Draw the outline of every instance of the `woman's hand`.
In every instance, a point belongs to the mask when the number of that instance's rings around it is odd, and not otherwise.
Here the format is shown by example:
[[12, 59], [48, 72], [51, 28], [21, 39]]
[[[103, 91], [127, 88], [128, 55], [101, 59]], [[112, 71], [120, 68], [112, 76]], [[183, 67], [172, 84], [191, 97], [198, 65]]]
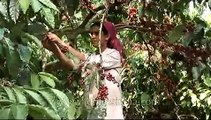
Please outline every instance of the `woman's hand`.
[[42, 40], [43, 47], [53, 52], [54, 52], [58, 49], [58, 45], [57, 47], [56, 43], [54, 43], [54, 42], [49, 40], [47, 36]]
[[64, 43], [56, 34], [49, 32], [48, 31], [47, 38], [51, 41], [57, 43], [59, 46], [59, 44], [63, 44]]

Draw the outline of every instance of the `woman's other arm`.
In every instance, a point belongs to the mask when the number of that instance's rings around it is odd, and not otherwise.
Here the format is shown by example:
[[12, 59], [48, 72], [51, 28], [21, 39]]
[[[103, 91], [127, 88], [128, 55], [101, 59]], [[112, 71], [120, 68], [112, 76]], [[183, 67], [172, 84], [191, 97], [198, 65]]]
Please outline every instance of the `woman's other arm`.
[[53, 42], [48, 39], [44, 39], [42, 42], [43, 46], [54, 53], [59, 60], [62, 65], [68, 69], [73, 69], [74, 66], [72, 61], [67, 57], [66, 56], [60, 49], [57, 44]]
[[[78, 58], [83, 61], [86, 59], [85, 56], [86, 55], [77, 50], [65, 43], [56, 35], [50, 32], [49, 32], [47, 36], [49, 40], [50, 40], [56, 43], [56, 45], [57, 43], [59, 47], [62, 48], [66, 47], [68, 49], [66, 50], [72, 53], [72, 54]], [[58, 55], [60, 54], [58, 53], [57, 53]]]

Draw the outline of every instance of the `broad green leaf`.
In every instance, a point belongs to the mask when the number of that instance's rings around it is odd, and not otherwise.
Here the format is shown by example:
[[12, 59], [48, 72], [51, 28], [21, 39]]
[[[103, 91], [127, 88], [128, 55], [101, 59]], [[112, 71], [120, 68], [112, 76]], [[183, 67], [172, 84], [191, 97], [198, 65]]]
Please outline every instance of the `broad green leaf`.
[[16, 23], [16, 21], [18, 18], [20, 13], [19, 12], [19, 5], [17, 0], [10, 0], [9, 5], [9, 14], [12, 20]]
[[148, 110], [149, 108], [150, 103], [151, 105], [150, 101], [151, 102], [150, 96], [146, 93], [143, 93], [141, 96], [141, 100], [140, 98], [141, 102], [141, 105], [145, 108], [143, 109]]
[[197, 80], [200, 74], [200, 70], [199, 72], [198, 67], [192, 67], [192, 68], [191, 72], [192, 70], [193, 79], [196, 80]]
[[47, 102], [49, 104], [49, 108], [53, 109], [55, 112], [58, 112], [57, 109], [56, 105], [55, 105], [57, 101], [56, 102], [56, 98], [58, 100], [56, 96], [50, 91], [48, 90], [50, 89], [42, 89], [44, 90], [40, 90], [38, 91]]
[[27, 100], [23, 93], [23, 92], [21, 88], [15, 87], [16, 88], [12, 88], [16, 97], [16, 99], [18, 103], [22, 103], [26, 104], [27, 102]]
[[211, 87], [211, 78], [210, 77], [206, 77], [204, 80], [204, 82], [207, 86]]
[[42, 94], [43, 98], [45, 98], [48, 103], [50, 108], [54, 110], [60, 117], [67, 118], [68, 116], [69, 101], [66, 95], [60, 91], [53, 89], [42, 89], [44, 90], [40, 90], [39, 93]]
[[15, 120], [16, 119], [22, 119], [23, 120], [24, 118], [25, 120], [28, 114], [28, 106], [25, 104], [13, 104], [11, 107], [11, 112]]
[[177, 41], [182, 37], [183, 33], [183, 26], [181, 25], [179, 25], [175, 27], [169, 34], [168, 39], [169, 37], [169, 42], [173, 43]]
[[205, 32], [207, 33], [205, 35], [209, 37], [211, 37], [211, 29]]
[[15, 102], [16, 102], [16, 100], [13, 90], [9, 87], [3, 87], [3, 88], [7, 95], [9, 100], [11, 100]]
[[211, 96], [207, 97], [206, 99], [208, 106], [211, 106]]
[[74, 15], [74, 11], [78, 8], [79, 4], [80, 1], [78, 0], [65, 0], [65, 2], [67, 6], [68, 12], [70, 16]]
[[25, 14], [29, 7], [31, 2], [31, 0], [18, 0], [21, 8], [24, 14]]
[[183, 36], [182, 40], [182, 44], [187, 47], [191, 41], [193, 37], [193, 34], [191, 33], [187, 33]]
[[200, 94], [199, 99], [202, 100], [203, 100], [207, 97], [209, 97], [207, 96], [211, 94], [211, 92], [208, 90]]
[[83, 107], [81, 106], [79, 107], [78, 107], [75, 113], [75, 118], [80, 118], [78, 117], [82, 114], [83, 110]]
[[10, 100], [8, 100], [0, 99], [0, 106], [6, 106], [10, 105], [14, 103], [14, 101]]
[[14, 77], [16, 77], [18, 75], [19, 69], [21, 66], [21, 61], [19, 57], [19, 55], [17, 51], [11, 50], [11, 51], [6, 53], [6, 62], [8, 70], [11, 76], [12, 75]]
[[36, 37], [40, 40], [41, 40], [45, 37], [44, 36], [48, 31], [48, 30], [44, 24], [40, 23], [34, 23], [30, 25], [28, 25], [28, 33], [35, 36]]
[[76, 110], [76, 106], [75, 102], [71, 102], [69, 107], [68, 110], [68, 119], [77, 119], [75, 118]]
[[203, 39], [205, 33], [204, 32], [204, 27], [202, 25], [198, 24], [195, 26], [194, 33], [193, 31], [194, 35], [194, 37], [193, 35], [194, 40], [199, 41]]
[[32, 100], [34, 100], [34, 101], [42, 106], [46, 106], [47, 104], [46, 100], [42, 97], [43, 96], [36, 91], [34, 90], [29, 90], [25, 89], [24, 91], [29, 95]]
[[5, 32], [4, 28], [0, 28], [0, 39], [1, 41], [4, 36], [4, 30]]
[[53, 75], [49, 73], [45, 72], [39, 72], [39, 75], [43, 75], [52, 79], [56, 82], [61, 82], [57, 79], [58, 78]]
[[7, 1], [0, 1], [0, 13], [5, 17], [7, 17]]
[[38, 0], [47, 7], [55, 10], [55, 11], [59, 11], [55, 5], [49, 0]]
[[211, 0], [209, 0], [208, 3], [210, 10], [211, 8]]
[[57, 107], [58, 111], [59, 111], [59, 115], [65, 117], [67, 117], [67, 114], [69, 106], [69, 100], [67, 96], [62, 92], [58, 90], [54, 89], [50, 89], [55, 95], [55, 97], [56, 95], [60, 103], [59, 104], [60, 106], [64, 106], [62, 107]]
[[26, 46], [19, 44], [18, 47], [18, 49], [17, 49], [19, 53], [20, 57], [20, 59], [24, 62], [28, 63], [31, 57], [32, 52], [31, 49], [32, 48], [30, 48], [27, 46]]
[[41, 10], [42, 6], [42, 4], [37, 0], [31, 0], [32, 9], [33, 9], [35, 13]]
[[44, 17], [44, 18], [50, 26], [50, 27], [54, 28], [55, 26], [55, 21], [53, 12], [51, 11], [52, 10], [46, 7], [43, 7], [41, 11], [41, 13]]
[[4, 107], [0, 109], [0, 119], [3, 120], [7, 120], [12, 119], [10, 111], [11, 111], [10, 108], [4, 108]]
[[197, 94], [191, 93], [190, 92], [191, 99], [191, 103], [192, 101], [193, 106], [196, 106], [198, 101], [198, 99], [196, 95]]
[[40, 80], [45, 82], [45, 83], [53, 88], [55, 87], [55, 83], [54, 80], [47, 76], [42, 74], [39, 74], [39, 76]]
[[0, 57], [4, 56], [3, 55], [4, 46], [0, 43]]
[[23, 33], [21, 37], [23, 38], [21, 39], [28, 39], [26, 40], [31, 41], [35, 43], [35, 45], [36, 43], [38, 47], [41, 48], [42, 48], [42, 44], [40, 40], [33, 35], [31, 35], [28, 33]]
[[21, 67], [21, 63], [22, 63], [19, 57], [19, 55], [17, 51], [15, 50], [13, 46], [14, 46], [14, 44], [10, 39], [6, 38], [4, 38], [4, 41], [6, 45], [6, 52], [5, 50], [6, 54], [6, 65], [10, 75], [12, 75], [12, 77], [17, 77], [18, 71], [19, 73], [19, 68]]
[[32, 88], [37, 89], [39, 88], [40, 84], [39, 76], [36, 74], [32, 73], [31, 76], [31, 82]]
[[28, 105], [29, 109], [29, 115], [33, 117], [33, 118], [40, 119], [52, 119], [57, 120], [61, 119], [59, 115], [53, 110], [48, 108], [49, 107], [45, 107], [37, 105]]

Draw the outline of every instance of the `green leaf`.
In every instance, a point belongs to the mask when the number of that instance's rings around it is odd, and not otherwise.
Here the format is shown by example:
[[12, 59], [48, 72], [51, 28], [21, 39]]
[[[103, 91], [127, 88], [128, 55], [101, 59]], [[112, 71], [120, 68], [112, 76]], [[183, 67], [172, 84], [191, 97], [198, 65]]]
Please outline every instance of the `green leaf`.
[[197, 41], [201, 41], [203, 38], [205, 33], [204, 32], [204, 27], [202, 25], [198, 24], [195, 26], [193, 39]]
[[56, 100], [55, 102], [56, 98], [56, 97], [57, 96], [53, 95], [53, 93], [48, 90], [50, 89], [42, 89], [44, 90], [40, 90], [38, 91], [47, 102], [49, 104], [49, 108], [50, 108], [57, 112], [57, 109], [55, 103], [56, 105]]
[[7, 1], [0, 1], [0, 13], [5, 17], [7, 17]]
[[3, 120], [7, 120], [12, 119], [11, 115], [10, 114], [10, 108], [1, 108], [0, 111], [0, 119]]
[[60, 117], [67, 118], [68, 114], [67, 115], [69, 106], [69, 101], [66, 95], [60, 91], [53, 89], [42, 89], [44, 90], [40, 90], [39, 93], [42, 94], [43, 98], [47, 100], [46, 101], [49, 103], [49, 107], [53, 109]]
[[69, 100], [67, 96], [62, 92], [58, 90], [54, 89], [50, 89], [55, 95], [56, 97], [57, 95], [57, 99], [58, 98], [60, 103], [59, 104], [60, 106], [64, 106], [62, 107], [57, 107], [58, 111], [59, 111], [59, 115], [65, 117], [67, 117], [67, 111], [69, 107]]
[[200, 70], [199, 72], [198, 67], [192, 67], [192, 68], [191, 72], [192, 70], [193, 79], [196, 80], [197, 80], [200, 75]]
[[45, 82], [45, 83], [53, 88], [55, 87], [55, 83], [54, 80], [49, 77], [45, 75], [41, 74], [38, 73], [40, 80]]
[[187, 33], [183, 36], [182, 40], [182, 44], [187, 47], [191, 41], [193, 37], [193, 34], [191, 33]]
[[68, 12], [70, 16], [74, 15], [75, 10], [78, 8], [79, 4], [80, 1], [78, 0], [65, 0], [65, 4], [67, 5]]
[[46, 106], [47, 104], [46, 100], [36, 91], [34, 90], [29, 90], [25, 89], [25, 92], [29, 95], [32, 100], [34, 100], [34, 101], [42, 106]]
[[35, 13], [41, 10], [42, 6], [42, 4], [37, 0], [31, 0], [32, 9], [33, 9]]
[[48, 30], [44, 24], [42, 23], [34, 23], [30, 25], [28, 25], [28, 33], [35, 36], [36, 37], [41, 40], [45, 37], [44, 36], [48, 31]]
[[4, 52], [3, 53], [4, 49], [4, 47], [0, 42], [0, 58], [3, 56]]
[[182, 37], [183, 33], [183, 26], [181, 25], [179, 25], [173, 29], [169, 34], [168, 39], [169, 37], [169, 42], [173, 43], [180, 39]]
[[15, 87], [16, 88], [12, 88], [15, 94], [17, 102], [19, 103], [23, 103], [26, 104], [27, 102], [27, 100], [23, 93], [21, 88]]
[[38, 47], [41, 48], [42, 48], [42, 44], [40, 40], [36, 37], [33, 35], [28, 34], [30, 33], [23, 33], [21, 37], [23, 39], [28, 39], [26, 40], [31, 41], [35, 43], [35, 45], [36, 43]]
[[14, 118], [15, 119], [26, 119], [26, 118], [28, 114], [28, 106], [25, 104], [13, 104], [11, 107], [11, 111]]
[[75, 102], [71, 102], [71, 103], [68, 109], [68, 119], [77, 119], [75, 118], [76, 110], [76, 106]]
[[57, 120], [61, 119], [59, 115], [53, 110], [46, 107], [41, 106], [37, 105], [28, 105], [29, 109], [29, 115], [33, 117], [33, 118], [40, 119], [53, 119]]
[[206, 91], [200, 94], [199, 99], [202, 100], [203, 100], [210, 95], [210, 90], [206, 90]]
[[16, 21], [18, 18], [20, 13], [19, 12], [19, 3], [18, 5], [17, 0], [10, 0], [9, 7], [9, 14], [12, 20], [16, 23]]
[[39, 88], [40, 84], [39, 76], [36, 74], [32, 73], [31, 76], [31, 82], [32, 88], [37, 89]]
[[5, 32], [4, 28], [0, 28], [0, 39], [1, 41], [4, 36], [4, 30]]
[[144, 108], [146, 110], [150, 109], [149, 108], [150, 103], [149, 102], [151, 101], [150, 97], [147, 93], [143, 93], [141, 96], [141, 104]]
[[211, 87], [211, 78], [210, 77], [206, 77], [204, 80], [204, 82], [207, 86]]
[[6, 106], [10, 105], [14, 103], [15, 102], [11, 100], [7, 100], [1, 99], [0, 102], [0, 106]]
[[209, 37], [211, 37], [211, 29], [205, 32], [207, 33], [205, 35]]
[[16, 102], [16, 100], [13, 90], [9, 87], [3, 87], [3, 88], [7, 95], [9, 100]]
[[56, 11], [59, 11], [55, 5], [49, 0], [38, 0], [47, 7], [52, 9]]
[[29, 7], [31, 2], [31, 0], [18, 0], [21, 8], [24, 14], [25, 14]]
[[55, 22], [54, 15], [51, 10], [52, 9], [46, 8], [48, 7], [43, 7], [41, 11], [41, 13], [44, 17], [44, 18], [50, 26], [50, 27], [54, 28], [55, 26]]
[[4, 38], [5, 44], [7, 45], [6, 52], [6, 65], [10, 75], [13, 77], [17, 77], [18, 71], [19, 73], [19, 68], [21, 67], [21, 63], [22, 63], [19, 57], [19, 55], [17, 51], [15, 50], [14, 49], [14, 44], [10, 39], [6, 38]]
[[6, 53], [6, 62], [8, 70], [11, 76], [12, 74], [12, 77], [16, 77], [18, 74], [20, 66], [21, 68], [21, 63], [20, 59], [18, 55], [19, 55], [17, 51], [12, 50], [12, 51]]
[[30, 48], [27, 46], [26, 46], [19, 44], [18, 47], [18, 49], [17, 49], [20, 56], [20, 59], [24, 62], [28, 63], [31, 57], [32, 52]]
[[57, 77], [56, 77], [53, 75], [49, 73], [45, 72], [39, 72], [39, 75], [42, 75], [50, 78], [54, 80], [56, 82], [60, 82], [58, 83], [62, 82], [58, 80]]

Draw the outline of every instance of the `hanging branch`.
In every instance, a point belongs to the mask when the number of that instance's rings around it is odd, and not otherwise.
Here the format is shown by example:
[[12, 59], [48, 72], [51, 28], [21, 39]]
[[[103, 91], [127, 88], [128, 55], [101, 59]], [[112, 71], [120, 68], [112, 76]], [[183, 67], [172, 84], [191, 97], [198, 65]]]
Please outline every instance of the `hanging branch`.
[[106, 3], [105, 8], [106, 8], [104, 12], [103, 17], [102, 17], [99, 31], [99, 45], [98, 43], [99, 47], [98, 45], [99, 51], [100, 55], [102, 51], [101, 50], [101, 39], [102, 35], [101, 37], [102, 33], [102, 29], [104, 21], [109, 9], [109, 4], [110, 4], [109, 0], [107, 0]]

